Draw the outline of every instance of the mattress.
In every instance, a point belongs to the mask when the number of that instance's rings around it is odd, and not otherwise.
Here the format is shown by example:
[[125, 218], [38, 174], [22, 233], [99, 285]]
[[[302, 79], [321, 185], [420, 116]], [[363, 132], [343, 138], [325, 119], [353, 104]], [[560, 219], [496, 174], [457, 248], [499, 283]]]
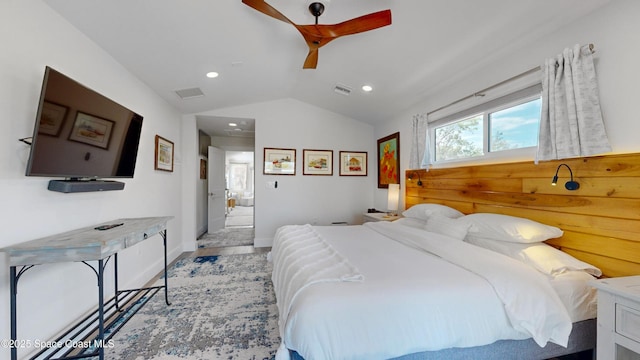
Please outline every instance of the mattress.
[[[516, 282], [497, 285], [488, 280], [486, 274], [479, 274], [469, 270], [469, 264], [457, 264], [442, 254], [437, 255], [406, 242], [394, 240], [377, 227], [395, 228], [389, 223], [371, 223], [366, 226], [312, 227], [312, 234], [324, 245], [323, 251], [330, 251], [338, 256], [337, 266], [348, 264], [346, 281], [341, 281], [340, 276], [318, 277], [304, 285], [294, 295], [278, 288], [291, 287], [291, 281], [273, 278], [280, 312], [282, 345], [278, 352], [278, 359], [287, 359], [288, 349], [294, 351], [305, 359], [387, 359], [413, 353], [453, 348], [463, 348], [487, 345], [500, 340], [519, 340], [531, 338], [532, 334], [519, 326], [515, 326], [511, 308], [507, 307], [498, 292], [509, 292]], [[562, 311], [558, 310], [547, 320], [559, 328], [569, 323], [595, 317], [595, 294], [586, 283], [592, 276], [579, 272], [569, 272], [545, 281], [553, 293], [550, 300], [533, 301], [530, 305], [536, 311], [548, 312], [537, 307], [552, 307], [554, 301], [561, 302]], [[279, 263], [297, 261], [303, 264], [296, 276], [305, 272], [313, 273], [308, 250], [297, 250], [287, 259], [274, 259], [274, 277]], [[554, 341], [566, 347], [566, 327], [558, 335], [552, 329], [537, 342]], [[510, 263], [502, 254], [493, 253], [485, 255], [491, 261]], [[447, 242], [457, 241], [438, 234], [429, 233], [436, 241]], [[460, 247], [473, 244], [454, 244], [452, 257], [459, 257]], [[424, 232], [407, 228], [407, 237], [413, 234], [424, 236]], [[274, 253], [280, 246], [278, 236], [274, 243]], [[300, 253], [308, 258], [300, 260]], [[488, 250], [472, 249], [479, 252]], [[522, 306], [516, 301], [515, 306]]]

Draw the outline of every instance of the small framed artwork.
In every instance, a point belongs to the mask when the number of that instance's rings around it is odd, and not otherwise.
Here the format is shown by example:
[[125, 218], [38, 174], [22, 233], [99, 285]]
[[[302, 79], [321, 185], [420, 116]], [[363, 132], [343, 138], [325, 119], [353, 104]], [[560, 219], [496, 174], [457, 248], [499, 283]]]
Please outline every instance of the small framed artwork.
[[303, 175], [322, 175], [333, 176], [333, 150], [317, 150], [303, 149]]
[[108, 148], [114, 124], [113, 121], [80, 112], [78, 112], [71, 132], [69, 136], [69, 140], [83, 143], [105, 149]]
[[38, 129], [38, 133], [55, 136], [58, 136], [64, 122], [68, 109], [67, 107], [50, 102], [44, 101], [40, 117], [40, 120]]
[[340, 151], [340, 155], [339, 166], [340, 169], [339, 174], [341, 176], [367, 176], [367, 167], [368, 161], [367, 156], [367, 152], [345, 151]]
[[173, 172], [174, 158], [174, 143], [156, 134], [155, 139], [155, 170], [159, 170], [164, 171]]
[[207, 161], [204, 159], [200, 159], [200, 179], [207, 179]]
[[377, 140], [378, 164], [378, 188], [388, 188], [389, 184], [400, 184], [400, 166], [399, 162], [400, 156], [400, 134], [398, 132]]
[[264, 164], [263, 173], [266, 175], [295, 175], [296, 153], [296, 149], [270, 148], [264, 148]]

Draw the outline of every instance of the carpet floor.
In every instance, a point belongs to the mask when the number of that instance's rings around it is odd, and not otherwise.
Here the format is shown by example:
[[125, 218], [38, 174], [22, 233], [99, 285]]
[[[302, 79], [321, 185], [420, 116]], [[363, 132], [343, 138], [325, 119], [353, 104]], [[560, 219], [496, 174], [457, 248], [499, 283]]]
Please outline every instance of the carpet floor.
[[237, 206], [230, 209], [230, 211], [227, 215], [225, 222], [225, 227], [246, 227], [253, 226], [253, 214], [254, 208], [246, 206]]
[[119, 360], [172, 360], [179, 359], [198, 360], [231, 359], [254, 360], [259, 359], [268, 360], [273, 359], [280, 342], [277, 323], [278, 315], [271, 279], [271, 264], [267, 262], [265, 253], [192, 257], [179, 260], [168, 272], [170, 306], [165, 305], [162, 290], [152, 298], [113, 337], [115, 347], [105, 349], [105, 358]]
[[253, 245], [254, 241], [254, 227], [248, 228], [228, 228], [222, 229], [210, 234], [205, 234], [197, 240], [197, 244], [198, 248], [217, 247], [242, 246]]

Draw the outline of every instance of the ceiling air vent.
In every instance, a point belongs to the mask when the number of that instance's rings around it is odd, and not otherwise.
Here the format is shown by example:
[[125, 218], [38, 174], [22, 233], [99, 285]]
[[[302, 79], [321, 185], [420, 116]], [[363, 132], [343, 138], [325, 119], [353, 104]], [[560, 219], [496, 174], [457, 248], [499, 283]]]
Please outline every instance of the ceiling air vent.
[[200, 88], [189, 88], [187, 89], [175, 90], [176, 94], [182, 99], [184, 100], [204, 96], [204, 94]]
[[335, 92], [346, 96], [350, 95], [352, 89], [347, 86], [339, 84], [337, 84], [334, 89]]

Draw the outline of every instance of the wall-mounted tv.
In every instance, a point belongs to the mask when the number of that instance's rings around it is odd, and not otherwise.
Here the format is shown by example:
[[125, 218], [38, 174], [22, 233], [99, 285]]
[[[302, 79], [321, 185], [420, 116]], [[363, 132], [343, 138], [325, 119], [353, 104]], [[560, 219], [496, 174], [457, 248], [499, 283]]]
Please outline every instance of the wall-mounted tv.
[[[92, 185], [99, 184], [98, 179], [107, 178], [133, 178], [142, 126], [143, 117], [131, 110], [84, 86], [50, 67], [46, 67], [37, 112], [29, 160], [26, 171], [26, 176], [60, 177], [65, 178], [66, 183], [93, 181]], [[51, 188], [50, 182], [49, 190], [68, 192], [93, 190], [75, 190], [65, 191]], [[110, 186], [102, 187], [98, 186], [97, 190], [113, 190]], [[110, 185], [123, 183], [110, 181]], [[92, 189], [85, 184], [82, 189]]]

